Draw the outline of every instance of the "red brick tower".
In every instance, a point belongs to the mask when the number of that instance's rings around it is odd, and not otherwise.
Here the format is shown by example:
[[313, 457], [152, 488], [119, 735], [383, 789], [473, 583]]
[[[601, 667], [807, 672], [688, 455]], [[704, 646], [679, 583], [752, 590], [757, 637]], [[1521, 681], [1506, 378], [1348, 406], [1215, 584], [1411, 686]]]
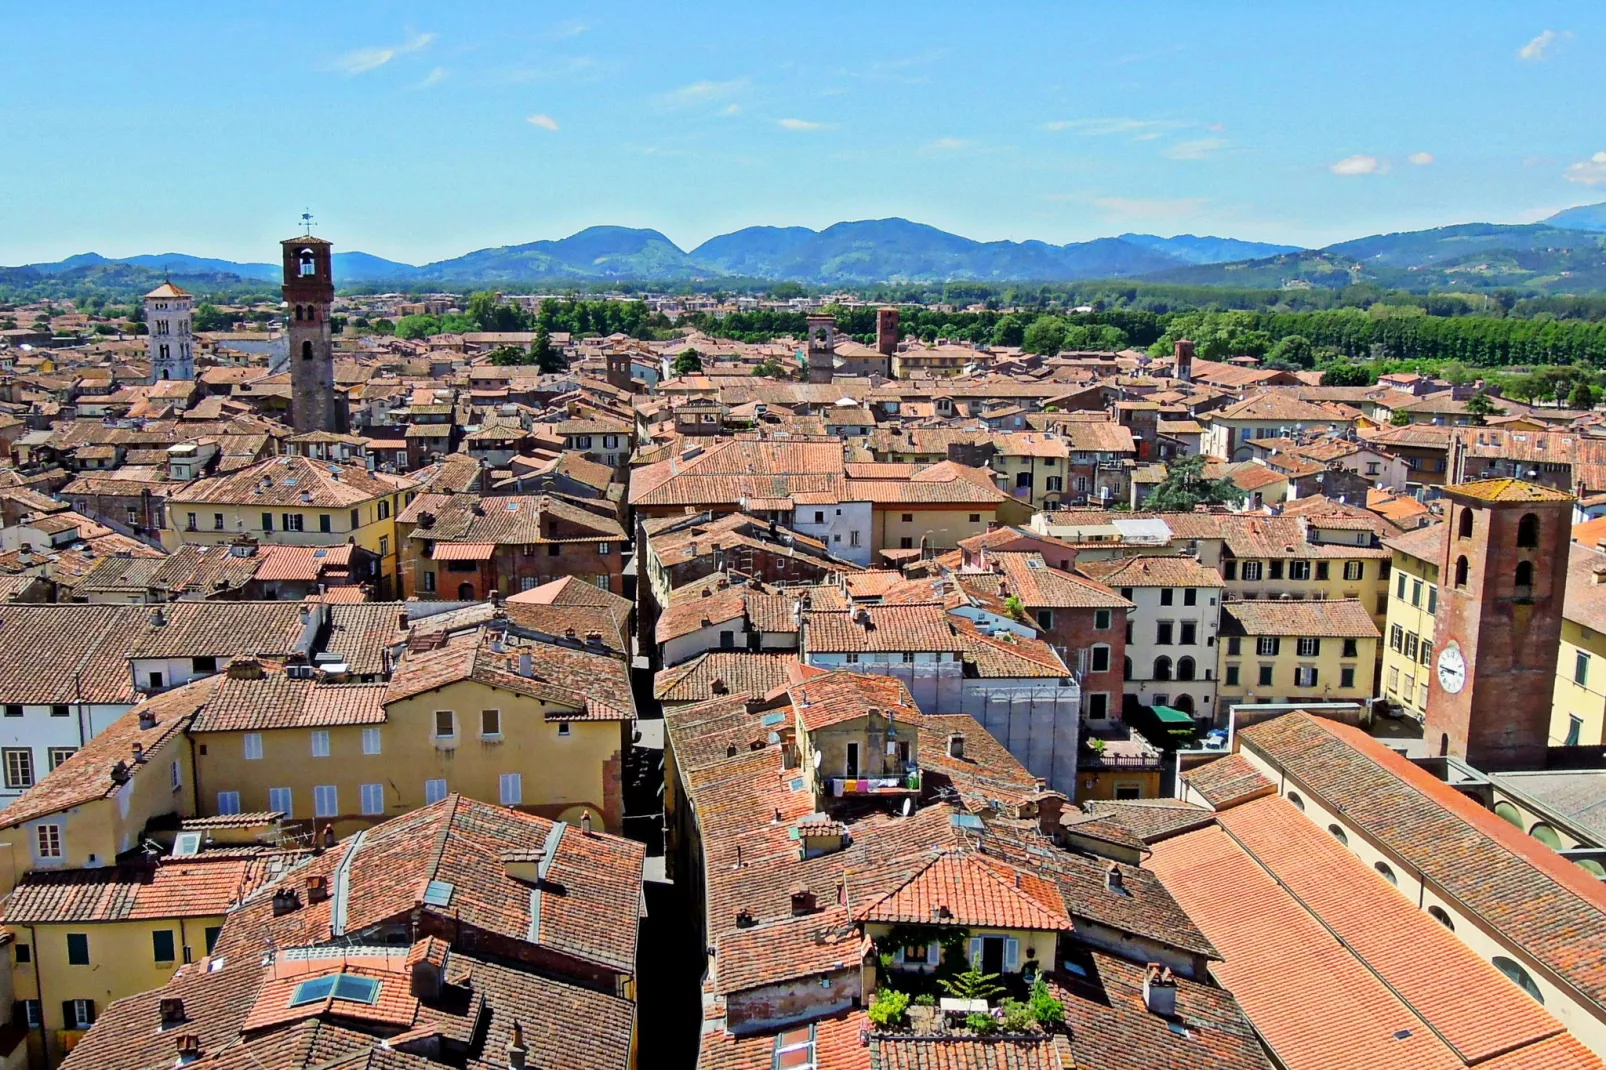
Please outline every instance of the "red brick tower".
[[332, 272], [332, 245], [309, 234], [282, 241], [283, 289], [288, 327], [292, 422], [296, 432], [345, 432], [348, 428], [346, 399], [335, 391], [330, 316], [335, 293]]
[[877, 349], [881, 355], [890, 358], [896, 353], [900, 337], [899, 323], [900, 319], [900, 310], [895, 307], [884, 307], [877, 310], [876, 325]]
[[1446, 520], [1440, 559], [1440, 591], [1435, 619], [1432, 676], [1425, 720], [1425, 737], [1432, 752], [1459, 757], [1480, 769], [1495, 770], [1544, 768], [1566, 586], [1573, 496], [1516, 479], [1493, 479], [1445, 486]]

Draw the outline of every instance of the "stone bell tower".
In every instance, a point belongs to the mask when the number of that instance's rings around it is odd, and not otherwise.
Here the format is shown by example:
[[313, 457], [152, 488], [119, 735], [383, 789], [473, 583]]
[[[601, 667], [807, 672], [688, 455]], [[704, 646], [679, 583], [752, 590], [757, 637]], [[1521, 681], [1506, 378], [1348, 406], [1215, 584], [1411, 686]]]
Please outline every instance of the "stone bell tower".
[[283, 240], [283, 292], [289, 329], [289, 364], [292, 386], [292, 423], [297, 432], [321, 431], [346, 433], [347, 411], [345, 399], [335, 391], [330, 315], [334, 298], [331, 243], [308, 234]]
[[832, 382], [835, 371], [834, 317], [819, 315], [808, 315], [807, 320], [808, 333], [806, 355], [807, 381], [812, 384], [828, 384]]

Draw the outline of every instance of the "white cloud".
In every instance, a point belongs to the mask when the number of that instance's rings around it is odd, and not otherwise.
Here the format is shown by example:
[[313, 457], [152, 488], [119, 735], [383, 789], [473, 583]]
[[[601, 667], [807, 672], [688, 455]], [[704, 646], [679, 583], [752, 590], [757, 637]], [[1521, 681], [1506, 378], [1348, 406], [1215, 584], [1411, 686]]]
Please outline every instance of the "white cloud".
[[961, 150], [970, 146], [972, 142], [968, 140], [954, 137], [943, 137], [930, 142], [926, 147], [933, 150], [944, 151], [954, 151]]
[[1571, 31], [1558, 31], [1546, 29], [1528, 42], [1516, 52], [1521, 61], [1536, 62], [1543, 62], [1551, 58], [1560, 47], [1574, 37]]
[[347, 53], [335, 61], [335, 67], [348, 75], [362, 74], [382, 67], [398, 57], [420, 51], [428, 46], [437, 36], [433, 33], [413, 34], [406, 42], [395, 45], [360, 48]]
[[576, 37], [586, 32], [590, 27], [579, 20], [568, 20], [553, 28], [547, 35], [552, 39], [567, 39]]
[[1045, 129], [1054, 132], [1069, 132], [1085, 136], [1104, 136], [1128, 134], [1145, 139], [1156, 136], [1165, 131], [1184, 127], [1189, 124], [1168, 120], [1146, 120], [1122, 117], [1107, 117], [1052, 121], [1045, 124]]
[[540, 113], [531, 115], [527, 118], [527, 122], [537, 127], [554, 132], [559, 130], [559, 124], [549, 115]]
[[720, 110], [720, 114], [726, 116], [735, 116], [741, 113], [742, 110], [741, 106], [735, 103], [730, 103]]
[[1422, 151], [1411, 154], [1408, 158], [1408, 162], [1414, 165], [1421, 166], [1427, 166], [1435, 163], [1435, 157], [1430, 153]]
[[676, 89], [661, 95], [656, 99], [660, 105], [668, 107], [688, 107], [724, 100], [744, 90], [748, 84], [746, 78], [727, 81], [699, 81]]
[[822, 129], [824, 123], [796, 118], [783, 118], [777, 121], [777, 125], [786, 130], [793, 131], [810, 131]]
[[1164, 152], [1167, 157], [1178, 160], [1201, 160], [1229, 144], [1224, 138], [1204, 138], [1182, 141], [1171, 146]]
[[1207, 203], [1204, 198], [1154, 198], [1094, 197], [1090, 203], [1103, 211], [1106, 215], [1132, 219], [1167, 221], [1182, 219], [1197, 214]]
[[1588, 160], [1575, 162], [1568, 167], [1565, 173], [1567, 180], [1591, 186], [1606, 183], [1606, 151], [1594, 153]]
[[1368, 155], [1353, 155], [1333, 163], [1329, 169], [1333, 174], [1347, 176], [1364, 175], [1378, 173], [1382, 170], [1383, 166], [1380, 160], [1376, 157]]
[[448, 72], [447, 68], [438, 66], [432, 69], [426, 77], [418, 84], [417, 88], [421, 89], [430, 88], [439, 84], [446, 79]]

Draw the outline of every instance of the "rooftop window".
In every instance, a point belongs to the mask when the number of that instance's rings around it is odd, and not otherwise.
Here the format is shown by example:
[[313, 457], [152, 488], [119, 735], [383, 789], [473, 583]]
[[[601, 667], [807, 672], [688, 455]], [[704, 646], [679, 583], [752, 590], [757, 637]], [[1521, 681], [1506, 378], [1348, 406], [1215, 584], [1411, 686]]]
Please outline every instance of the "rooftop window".
[[298, 984], [293, 991], [290, 1006], [295, 1007], [317, 1002], [330, 997], [346, 1001], [373, 1004], [377, 1002], [380, 986], [378, 981], [370, 978], [347, 974], [341, 974], [316, 978]]

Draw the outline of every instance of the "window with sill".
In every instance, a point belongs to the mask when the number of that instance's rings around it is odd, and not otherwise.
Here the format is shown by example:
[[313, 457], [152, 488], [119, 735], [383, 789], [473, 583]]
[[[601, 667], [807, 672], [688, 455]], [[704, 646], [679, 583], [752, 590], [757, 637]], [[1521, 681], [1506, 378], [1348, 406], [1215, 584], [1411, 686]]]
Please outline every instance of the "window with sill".
[[1100, 673], [1109, 671], [1111, 662], [1111, 647], [1100, 644], [1091, 647], [1090, 666], [1089, 672]]
[[482, 721], [481, 732], [482, 736], [497, 738], [501, 737], [500, 713], [498, 709], [482, 710]]
[[436, 738], [449, 738], [455, 735], [454, 716], [453, 711], [435, 711], [435, 725], [434, 734]]

